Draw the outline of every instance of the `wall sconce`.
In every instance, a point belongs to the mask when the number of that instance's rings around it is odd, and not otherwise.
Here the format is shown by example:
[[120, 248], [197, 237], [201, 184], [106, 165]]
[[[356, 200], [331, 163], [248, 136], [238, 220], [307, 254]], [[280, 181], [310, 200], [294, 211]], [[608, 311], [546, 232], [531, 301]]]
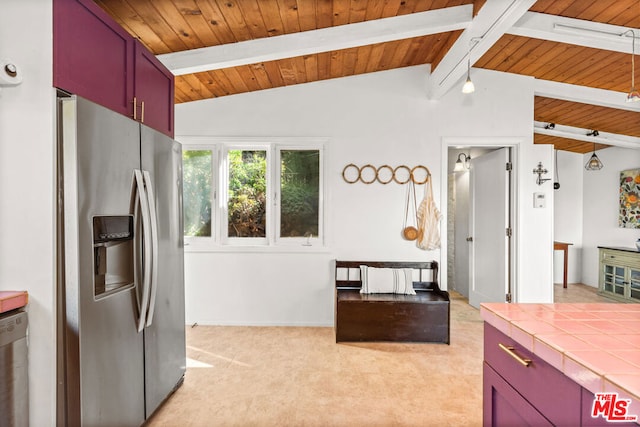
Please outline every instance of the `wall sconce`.
[[543, 175], [548, 173], [548, 170], [544, 168], [541, 162], [539, 162], [537, 168], [533, 170], [533, 174], [537, 174], [538, 176], [536, 180], [537, 185], [541, 185], [545, 182], [551, 180], [549, 179], [543, 179], [542, 176]]
[[454, 172], [461, 172], [470, 168], [470, 163], [471, 159], [470, 155], [466, 155], [466, 154], [461, 152], [459, 154], [454, 167]]

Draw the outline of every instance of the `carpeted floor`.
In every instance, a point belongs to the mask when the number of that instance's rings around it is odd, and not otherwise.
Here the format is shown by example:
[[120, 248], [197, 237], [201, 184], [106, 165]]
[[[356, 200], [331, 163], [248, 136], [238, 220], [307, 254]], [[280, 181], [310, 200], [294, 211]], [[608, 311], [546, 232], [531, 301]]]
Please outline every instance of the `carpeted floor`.
[[[403, 426], [482, 426], [482, 322], [478, 311], [467, 304], [466, 300], [454, 292], [451, 303], [451, 344], [336, 344], [333, 328], [307, 327], [252, 327], [198, 326], [187, 329], [187, 347], [188, 367], [184, 383], [147, 424], [152, 427], [167, 426]], [[567, 290], [556, 284], [556, 302], [614, 302], [595, 295], [594, 289], [587, 286], [570, 284]]]

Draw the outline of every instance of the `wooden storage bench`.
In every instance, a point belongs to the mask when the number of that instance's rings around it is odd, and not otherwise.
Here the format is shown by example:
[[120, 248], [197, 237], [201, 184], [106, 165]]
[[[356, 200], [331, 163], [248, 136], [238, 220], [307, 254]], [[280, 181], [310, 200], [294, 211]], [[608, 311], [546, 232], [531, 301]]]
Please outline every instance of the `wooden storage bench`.
[[[356, 261], [335, 261], [335, 277], [336, 295], [335, 322], [336, 342], [372, 342], [376, 341], [399, 342], [432, 342], [449, 344], [450, 301], [448, 292], [440, 290], [437, 282], [438, 262], [378, 262]], [[361, 294], [360, 265], [381, 268], [410, 268], [414, 270], [414, 288], [417, 295], [409, 295], [388, 293], [374, 294]]]

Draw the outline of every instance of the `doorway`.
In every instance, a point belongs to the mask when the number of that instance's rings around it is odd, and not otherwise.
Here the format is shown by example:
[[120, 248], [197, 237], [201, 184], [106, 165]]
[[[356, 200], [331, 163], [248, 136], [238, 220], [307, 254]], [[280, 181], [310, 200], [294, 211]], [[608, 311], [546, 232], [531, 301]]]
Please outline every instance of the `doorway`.
[[513, 290], [515, 235], [513, 236], [513, 220], [515, 216], [514, 199], [514, 152], [517, 147], [507, 146], [457, 146], [447, 146], [447, 193], [447, 280], [448, 288], [457, 292], [466, 298], [472, 306], [479, 308], [480, 303], [510, 301]]

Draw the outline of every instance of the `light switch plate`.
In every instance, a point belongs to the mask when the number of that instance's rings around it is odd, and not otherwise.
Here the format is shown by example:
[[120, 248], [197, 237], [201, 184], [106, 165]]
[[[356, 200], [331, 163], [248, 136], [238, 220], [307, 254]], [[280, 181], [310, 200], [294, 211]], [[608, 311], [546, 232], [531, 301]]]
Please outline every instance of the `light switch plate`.
[[534, 192], [534, 208], [545, 208], [546, 206], [546, 197], [545, 193], [540, 192], [536, 192], [535, 194]]

